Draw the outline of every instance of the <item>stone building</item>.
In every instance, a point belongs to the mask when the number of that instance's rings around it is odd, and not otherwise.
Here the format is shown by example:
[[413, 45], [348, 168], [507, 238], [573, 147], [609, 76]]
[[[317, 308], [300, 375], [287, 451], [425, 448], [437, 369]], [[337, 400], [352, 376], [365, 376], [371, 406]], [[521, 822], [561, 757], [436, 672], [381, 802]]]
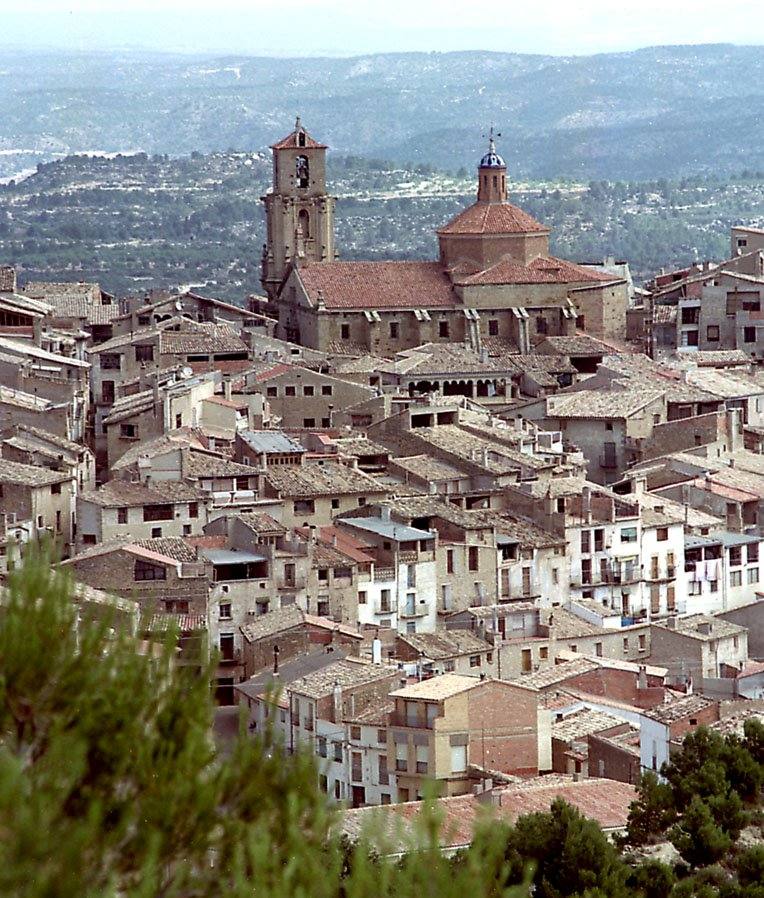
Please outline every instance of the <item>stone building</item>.
[[298, 121], [294, 131], [273, 146], [273, 188], [264, 198], [268, 239], [263, 251], [261, 282], [278, 312], [277, 337], [324, 351], [389, 356], [424, 343], [466, 343], [475, 350], [496, 345], [524, 354], [549, 335], [574, 335], [577, 326], [599, 336], [624, 336], [628, 297], [627, 282], [620, 277], [550, 256], [549, 229], [508, 200], [506, 165], [495, 149], [493, 137], [479, 165], [477, 201], [438, 229], [439, 260], [426, 262], [336, 262], [333, 232], [334, 199], [325, 192], [325, 146], [309, 135]]

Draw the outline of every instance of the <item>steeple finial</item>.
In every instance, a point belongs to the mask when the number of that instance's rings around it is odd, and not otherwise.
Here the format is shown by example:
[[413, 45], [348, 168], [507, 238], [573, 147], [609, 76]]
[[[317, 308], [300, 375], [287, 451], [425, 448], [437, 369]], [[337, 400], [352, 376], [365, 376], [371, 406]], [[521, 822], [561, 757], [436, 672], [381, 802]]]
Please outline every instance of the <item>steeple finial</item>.
[[495, 138], [501, 137], [501, 132], [495, 132], [493, 124], [491, 124], [488, 135], [488, 144], [489, 142], [488, 151], [491, 155], [496, 153]]
[[295, 128], [296, 131], [300, 131], [302, 126], [301, 125], [301, 119], [299, 115], [299, 113], [296, 117]]

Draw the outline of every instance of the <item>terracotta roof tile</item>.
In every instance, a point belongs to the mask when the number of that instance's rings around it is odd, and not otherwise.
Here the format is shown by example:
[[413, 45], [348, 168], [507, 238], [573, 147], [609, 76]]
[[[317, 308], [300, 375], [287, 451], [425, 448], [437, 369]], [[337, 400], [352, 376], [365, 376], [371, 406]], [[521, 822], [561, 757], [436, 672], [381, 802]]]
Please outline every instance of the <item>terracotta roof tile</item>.
[[610, 283], [617, 279], [610, 275], [606, 275], [569, 261], [549, 256], [536, 258], [526, 265], [509, 259], [504, 259], [482, 271], [459, 278], [455, 278], [455, 282], [469, 285], [492, 284], [570, 283]]
[[[310, 135], [302, 127], [298, 126], [292, 132], [282, 139], [271, 145], [271, 149], [307, 148], [310, 149], [326, 149], [327, 145], [317, 141]], [[304, 137], [304, 142], [300, 143], [298, 139], [299, 134]]]
[[487, 203], [478, 201], [457, 215], [436, 232], [440, 234], [495, 234], [518, 233], [549, 233], [550, 229], [537, 221], [530, 215], [518, 207], [510, 203]]
[[310, 300], [317, 304], [320, 296], [327, 309], [375, 309], [452, 307], [457, 304], [449, 279], [438, 262], [330, 262], [307, 264], [298, 269], [298, 274]]

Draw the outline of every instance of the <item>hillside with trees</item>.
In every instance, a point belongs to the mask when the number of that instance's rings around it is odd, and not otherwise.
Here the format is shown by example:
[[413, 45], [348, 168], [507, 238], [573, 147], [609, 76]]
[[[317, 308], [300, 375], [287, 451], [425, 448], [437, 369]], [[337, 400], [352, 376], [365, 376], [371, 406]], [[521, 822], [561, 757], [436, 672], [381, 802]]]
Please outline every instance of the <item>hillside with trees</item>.
[[[229, 153], [180, 157], [133, 155], [111, 158], [78, 156], [40, 165], [32, 177], [0, 187], [0, 261], [17, 264], [23, 279], [96, 280], [116, 294], [136, 293], [155, 287], [193, 286], [236, 302], [259, 289], [260, 254], [265, 237], [260, 198], [270, 183], [270, 154]], [[711, 176], [670, 181], [510, 182], [511, 199], [553, 229], [552, 252], [577, 261], [600, 261], [607, 256], [629, 260], [636, 282], [648, 277], [662, 266], [683, 266], [697, 259], [723, 259], [728, 251], [731, 223], [764, 224], [764, 173], [745, 169], [736, 177]], [[336, 216], [337, 245], [343, 259], [437, 259], [436, 228], [474, 199], [475, 171], [463, 167], [451, 172], [412, 162], [403, 166], [377, 159], [329, 154], [329, 190], [338, 197]]]

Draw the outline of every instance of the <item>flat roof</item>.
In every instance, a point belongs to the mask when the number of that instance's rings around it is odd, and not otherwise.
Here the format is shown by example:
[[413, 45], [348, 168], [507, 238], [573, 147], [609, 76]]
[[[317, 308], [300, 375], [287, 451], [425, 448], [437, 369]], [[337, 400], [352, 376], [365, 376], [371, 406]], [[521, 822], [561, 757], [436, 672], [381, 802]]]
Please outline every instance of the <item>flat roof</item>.
[[359, 518], [338, 518], [336, 521], [401, 542], [408, 541], [415, 541], [434, 538], [431, 532], [408, 526], [394, 521], [373, 517], [363, 517]]
[[200, 548], [199, 553], [205, 559], [213, 564], [236, 564], [266, 561], [268, 556], [242, 550], [234, 550], [218, 548]]

